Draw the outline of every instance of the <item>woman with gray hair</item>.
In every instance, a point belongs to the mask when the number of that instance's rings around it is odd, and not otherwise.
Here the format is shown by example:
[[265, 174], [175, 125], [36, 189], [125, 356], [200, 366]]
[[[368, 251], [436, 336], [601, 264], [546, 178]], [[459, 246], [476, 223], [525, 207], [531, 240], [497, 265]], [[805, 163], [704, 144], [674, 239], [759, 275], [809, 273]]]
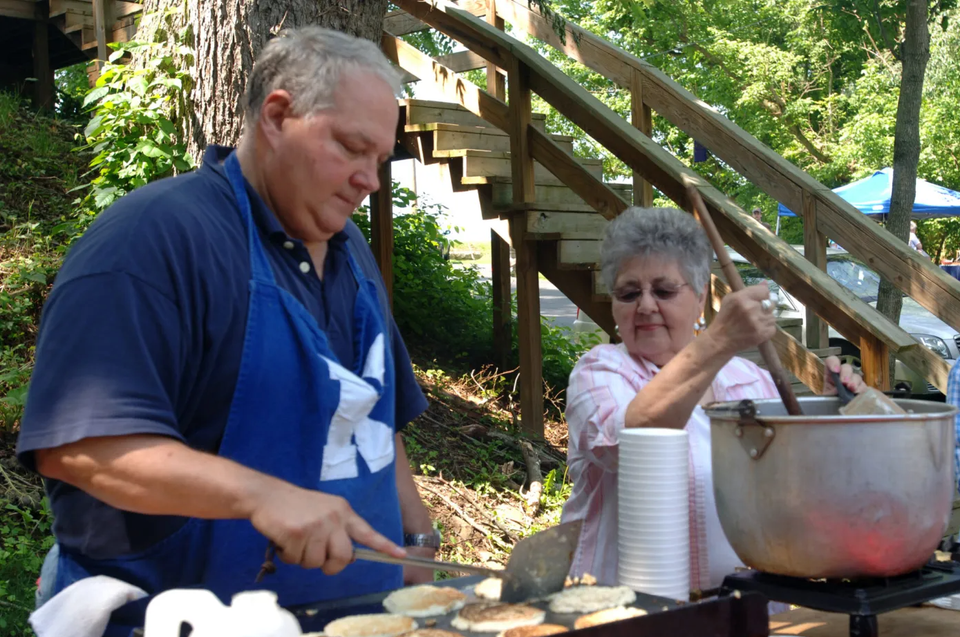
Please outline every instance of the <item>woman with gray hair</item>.
[[[713, 253], [705, 233], [692, 216], [680, 210], [628, 208], [607, 227], [601, 255], [603, 279], [612, 296], [612, 312], [622, 343], [597, 346], [581, 358], [571, 375], [567, 394], [568, 464], [574, 489], [563, 510], [562, 521], [585, 520], [571, 575], [593, 574], [603, 584], [617, 583], [617, 449], [620, 431], [626, 427], [683, 428], [689, 433], [692, 499], [690, 525], [691, 587], [702, 590], [714, 588], [740, 564], [721, 529], [713, 498], [709, 420], [700, 406], [711, 402], [778, 397], [770, 374], [735, 354], [771, 339], [777, 326], [766, 282], [727, 295], [708, 329], [702, 323]], [[828, 369], [839, 371], [844, 385], [857, 392], [865, 388], [862, 379], [833, 357], [826, 359]], [[823, 392], [836, 393], [828, 374]]]

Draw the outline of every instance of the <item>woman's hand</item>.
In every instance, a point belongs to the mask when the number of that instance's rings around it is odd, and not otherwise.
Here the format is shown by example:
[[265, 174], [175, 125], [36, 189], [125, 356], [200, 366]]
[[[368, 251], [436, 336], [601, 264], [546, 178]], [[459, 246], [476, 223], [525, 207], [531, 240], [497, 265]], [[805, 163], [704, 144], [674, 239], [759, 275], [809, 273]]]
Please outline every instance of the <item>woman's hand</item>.
[[[710, 335], [723, 350], [733, 355], [756, 346], [772, 338], [776, 332], [776, 321], [770, 301], [770, 290], [765, 282], [726, 295], [722, 300], [721, 309], [705, 333]], [[766, 300], [768, 308], [763, 307]]]
[[828, 373], [824, 373], [823, 395], [835, 395], [838, 393], [837, 388], [834, 384], [832, 376], [829, 372], [838, 372], [840, 377], [841, 383], [848, 389], [856, 394], [864, 392], [868, 387], [861, 376], [853, 372], [853, 368], [848, 364], [841, 365], [840, 360], [835, 356], [830, 356], [824, 360], [825, 368]]

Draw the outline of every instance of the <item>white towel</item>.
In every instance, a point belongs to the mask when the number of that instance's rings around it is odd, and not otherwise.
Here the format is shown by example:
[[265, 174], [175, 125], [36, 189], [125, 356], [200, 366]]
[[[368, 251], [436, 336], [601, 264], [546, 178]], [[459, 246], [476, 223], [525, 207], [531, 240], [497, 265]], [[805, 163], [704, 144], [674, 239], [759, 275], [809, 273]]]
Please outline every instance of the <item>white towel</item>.
[[29, 621], [38, 637], [102, 637], [113, 611], [130, 602], [146, 597], [147, 593], [138, 587], [108, 576], [99, 575], [82, 579], [67, 587], [30, 615]]

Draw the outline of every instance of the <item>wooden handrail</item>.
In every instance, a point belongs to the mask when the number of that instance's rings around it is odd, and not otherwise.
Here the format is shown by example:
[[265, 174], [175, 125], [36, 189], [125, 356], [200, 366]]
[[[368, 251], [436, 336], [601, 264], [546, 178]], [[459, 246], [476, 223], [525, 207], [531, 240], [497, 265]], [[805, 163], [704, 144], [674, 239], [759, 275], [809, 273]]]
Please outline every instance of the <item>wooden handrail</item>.
[[[803, 258], [793, 248], [766, 230], [721, 193], [636, 129], [531, 49], [456, 8], [414, 0], [400, 0], [399, 5], [413, 15], [464, 44], [498, 66], [507, 68], [516, 63], [529, 67], [530, 88], [675, 201], [684, 206], [683, 175], [687, 175], [699, 184], [699, 189], [727, 242], [743, 254], [804, 303], [826, 318], [851, 341], [878, 340], [937, 386], [944, 386], [948, 369], [944, 361], [918, 344], [912, 337]], [[548, 169], [566, 171], [573, 169], [569, 162], [561, 167], [544, 156], [551, 163], [542, 162]]]
[[[923, 306], [960, 331], [960, 283], [873, 222], [837, 195], [696, 97], [649, 63], [618, 48], [587, 30], [567, 21], [563, 41], [554, 30], [554, 21], [546, 19], [517, 0], [501, 0], [496, 7], [498, 14], [515, 27], [547, 43], [628, 90], [633, 87], [634, 73], [640, 73], [643, 83], [643, 103], [708, 147], [712, 153], [723, 160], [773, 198], [799, 214], [804, 210], [804, 194], [815, 201], [817, 230], [832, 238]], [[904, 278], [904, 270], [909, 270], [912, 275]]]

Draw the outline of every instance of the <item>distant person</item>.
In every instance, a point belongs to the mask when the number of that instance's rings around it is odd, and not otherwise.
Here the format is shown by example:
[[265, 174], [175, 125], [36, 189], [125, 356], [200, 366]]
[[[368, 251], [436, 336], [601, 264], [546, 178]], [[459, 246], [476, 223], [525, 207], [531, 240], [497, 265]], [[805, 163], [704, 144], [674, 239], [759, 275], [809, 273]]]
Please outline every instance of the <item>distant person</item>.
[[912, 248], [923, 255], [929, 258], [929, 255], [924, 251], [921, 243], [916, 233], [917, 231], [917, 226], [916, 222], [911, 220], [910, 225], [910, 233], [908, 242], [911, 248]]
[[762, 211], [759, 207], [753, 208], [752, 214], [753, 218], [763, 225], [767, 230], [772, 230], [771, 225], [767, 223], [762, 220]]

